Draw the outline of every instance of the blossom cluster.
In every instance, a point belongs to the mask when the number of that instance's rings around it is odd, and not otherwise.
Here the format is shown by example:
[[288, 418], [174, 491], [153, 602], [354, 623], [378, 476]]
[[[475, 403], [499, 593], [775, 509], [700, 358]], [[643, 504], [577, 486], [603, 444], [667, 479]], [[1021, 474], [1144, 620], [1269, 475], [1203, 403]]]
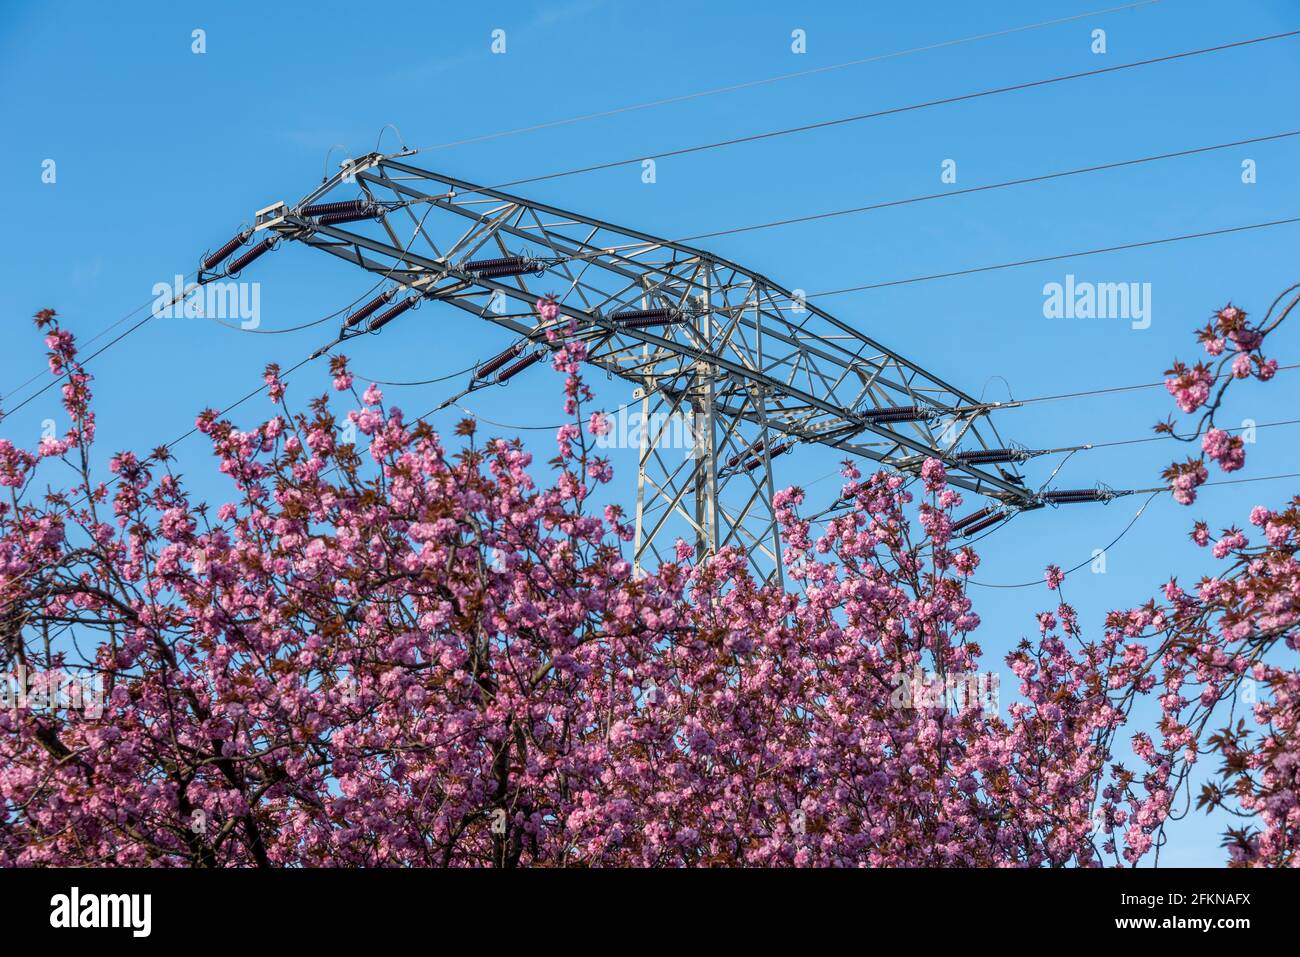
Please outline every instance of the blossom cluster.
[[[0, 507], [0, 667], [92, 668], [105, 686], [100, 713], [0, 711], [0, 864], [223, 866], [924, 865], [1013, 866], [1134, 864], [1153, 852], [1205, 726], [1200, 715], [1251, 676], [1271, 691], [1254, 709], [1268, 734], [1223, 742], [1244, 780], [1237, 803], [1265, 824], [1231, 851], [1240, 862], [1294, 862], [1297, 675], [1251, 656], [1265, 633], [1292, 644], [1300, 576], [1292, 557], [1300, 505], [1251, 513], [1264, 544], [1227, 529], [1213, 552], [1235, 569], [1188, 592], [1170, 581], [1162, 602], [1110, 615], [1100, 640], [1086, 641], [1055, 564], [1044, 575], [1054, 605], [1001, 664], [1011, 676], [1001, 710], [981, 706], [978, 696], [895, 695], [917, 673], [942, 684], [987, 671], [968, 585], [980, 556], [953, 536], [954, 515], [967, 506], [936, 458], [910, 476], [844, 465], [843, 512], [819, 525], [804, 516], [805, 492], [793, 486], [775, 494], [783, 578], [757, 579], [746, 554], [730, 549], [706, 555], [684, 541], [658, 569], [637, 574], [623, 551], [634, 533], [620, 506], [593, 504], [612, 469], [592, 448], [607, 425], [581, 375], [587, 346], [553, 299], [537, 304], [571, 423], [559, 429], [551, 479], [539, 481], [531, 453], [517, 439], [479, 439], [474, 421], [459, 423], [455, 450], [423, 420], [409, 421], [375, 384], [358, 394], [344, 358], [331, 361], [333, 392], [292, 413], [279, 369], [267, 367], [264, 385], [280, 411], [248, 430], [208, 410], [196, 420], [231, 491], [216, 509], [191, 499], [165, 451], [113, 456], [111, 483], [91, 477], [90, 379], [77, 362], [74, 339], [45, 312], [39, 316], [73, 429], [34, 453], [0, 442], [0, 480], [13, 494]], [[1135, 695], [1156, 697], [1164, 719], [1156, 732], [1130, 734], [1134, 770], [1115, 759]], [[43, 460], [63, 456], [80, 477], [71, 487], [30, 496]], [[1233, 463], [1231, 442], [1213, 437], [1206, 454]]]

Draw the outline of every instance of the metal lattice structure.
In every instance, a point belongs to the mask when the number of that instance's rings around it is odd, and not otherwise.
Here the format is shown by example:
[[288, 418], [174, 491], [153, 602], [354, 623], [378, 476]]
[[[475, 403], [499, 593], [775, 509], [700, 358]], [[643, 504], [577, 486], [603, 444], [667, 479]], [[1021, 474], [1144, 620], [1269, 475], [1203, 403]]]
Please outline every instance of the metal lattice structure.
[[930, 455], [946, 462], [952, 483], [1013, 508], [1036, 508], [1043, 503], [1026, 487], [1014, 464], [1035, 453], [1007, 454], [988, 417], [998, 404], [982, 403], [761, 274], [708, 252], [411, 165], [410, 153], [374, 154], [352, 161], [293, 206], [278, 203], [261, 211], [241, 244], [260, 232], [262, 239], [227, 268], [232, 273], [284, 239], [330, 253], [393, 283], [393, 288], [343, 321], [342, 338], [382, 328], [421, 300], [439, 300], [518, 335], [515, 346], [479, 367], [470, 384], [506, 380], [560, 345], [548, 339], [533, 306], [541, 295], [554, 294], [564, 322], [572, 320], [587, 343], [589, 362], [631, 383], [641, 409], [635, 524], [635, 564], [645, 568], [668, 555], [685, 522], [701, 554], [734, 545], [745, 548], [767, 574], [778, 567], [780, 550], [773, 510], [773, 461], [802, 443], [817, 443], [915, 474]]

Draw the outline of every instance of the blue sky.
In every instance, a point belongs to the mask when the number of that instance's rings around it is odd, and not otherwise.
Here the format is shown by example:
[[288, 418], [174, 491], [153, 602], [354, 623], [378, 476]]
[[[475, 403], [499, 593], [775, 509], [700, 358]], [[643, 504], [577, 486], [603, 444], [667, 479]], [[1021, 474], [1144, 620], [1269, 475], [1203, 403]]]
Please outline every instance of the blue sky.
[[[14, 389], [42, 367], [42, 346], [26, 319], [40, 306], [56, 307], [68, 327], [87, 338], [116, 321], [274, 200], [295, 201], [319, 182], [325, 161], [372, 150], [384, 124], [395, 123], [408, 146], [423, 147], [1103, 9], [1108, 3], [880, 4], [576, 2], [424, 5], [368, 16], [353, 3], [7, 3], [0, 7], [0, 104], [9, 146], [0, 156], [7, 228], [0, 240], [0, 310], [11, 328], [0, 356], [0, 391], [8, 408], [34, 388]], [[1285, 105], [1300, 76], [1300, 39], [1294, 39], [661, 161], [653, 185], [633, 166], [524, 186], [520, 193], [667, 238], [938, 191], [943, 160], [956, 160], [958, 188], [1297, 129]], [[1293, 280], [1298, 225], [834, 297], [822, 305], [876, 339], [975, 395], [1027, 397], [1155, 381], [1173, 357], [1193, 357], [1192, 328], [1228, 299], [1256, 313]], [[702, 244], [793, 289], [840, 288], [1300, 215], [1294, 139], [1149, 165], [711, 240]], [[487, 184], [1074, 72], [1300, 27], [1294, 3], [1164, 1], [1125, 11], [548, 129], [422, 152], [420, 165]], [[156, 320], [93, 362], [103, 455], [125, 446], [145, 450], [186, 432], [198, 408], [225, 405], [257, 385], [266, 361], [290, 365], [333, 336], [331, 323], [284, 335], [248, 333], [199, 319]], [[1158, 499], [1107, 557], [1107, 574], [1072, 574], [1065, 591], [1094, 635], [1106, 610], [1145, 601], [1171, 571], [1193, 581], [1213, 566], [1183, 535], [1195, 518], [1238, 523], [1253, 504], [1284, 501], [1292, 486], [1277, 482], [1208, 489], [1192, 510]], [[985, 541], [979, 578], [1000, 584], [1037, 579], [1048, 561], [1073, 566], [1120, 534], [1140, 499], [1029, 513]], [[347, 350], [358, 374], [387, 380], [426, 379], [464, 367], [509, 343], [504, 333], [434, 304]], [[1008, 410], [997, 422], [1003, 437], [1041, 448], [1142, 437], [1172, 407], [1161, 389]], [[251, 267], [261, 285], [262, 333], [310, 322], [356, 299], [373, 282], [329, 257], [286, 247]], [[1080, 281], [1151, 283], [1152, 324], [1144, 330], [1122, 320], [1044, 319], [1043, 287], [1070, 274]], [[1054, 484], [1148, 487], [1181, 447], [1154, 443], [1076, 454]], [[989, 665], [1035, 627], [1030, 613], [1050, 605], [1043, 589], [984, 589], [976, 596]], [[557, 382], [542, 370], [468, 400], [483, 415], [524, 425], [559, 421]], [[1242, 386], [1222, 421], [1292, 419], [1300, 375], [1284, 372], [1272, 384]], [[1172, 826], [1163, 864], [1218, 864], [1220, 822], [1195, 815]], [[1262, 429], [1249, 451], [1247, 476], [1296, 471], [1295, 428]], [[3, 436], [33, 445], [47, 417], [64, 427], [53, 389], [0, 424]], [[215, 502], [225, 490], [197, 438], [177, 448], [190, 485]], [[778, 483], [813, 483], [834, 465], [817, 451], [779, 459]], [[448, 385], [386, 390], [388, 399], [416, 415], [447, 395]], [[290, 382], [300, 400], [325, 388], [324, 368], [309, 367]], [[1300, 361], [1300, 339], [1289, 329], [1274, 340], [1279, 362]], [[626, 386], [592, 378], [607, 407], [627, 401]], [[835, 497], [834, 479], [810, 485], [810, 499]], [[1027, 471], [1041, 482], [1059, 460], [1038, 460]], [[506, 54], [490, 52], [492, 30], [506, 30]], [[1092, 30], [1106, 30], [1107, 53], [1092, 53]], [[792, 30], [806, 31], [807, 53], [791, 52]], [[192, 53], [192, 30], [206, 30], [207, 52]], [[551, 435], [532, 431], [528, 438], [549, 457]], [[1256, 161], [1257, 183], [1240, 181], [1244, 159]], [[239, 410], [245, 424], [267, 410], [263, 402]], [[57, 182], [41, 182], [45, 159], [56, 160]], [[630, 490], [630, 464], [614, 459]]]

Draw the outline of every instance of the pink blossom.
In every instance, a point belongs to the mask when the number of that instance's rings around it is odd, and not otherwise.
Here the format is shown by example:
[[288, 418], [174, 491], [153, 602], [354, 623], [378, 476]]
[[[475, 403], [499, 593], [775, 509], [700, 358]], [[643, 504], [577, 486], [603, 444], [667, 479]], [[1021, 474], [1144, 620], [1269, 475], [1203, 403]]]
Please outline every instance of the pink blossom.
[[1188, 413], [1194, 412], [1208, 399], [1210, 388], [1213, 382], [1213, 376], [1209, 370], [1200, 364], [1190, 369], [1175, 362], [1174, 370], [1175, 376], [1166, 380], [1166, 387], [1182, 411]]
[[1211, 458], [1218, 463], [1221, 469], [1227, 473], [1242, 468], [1245, 457], [1244, 444], [1241, 437], [1230, 437], [1226, 432], [1212, 427], [1202, 436], [1202, 449]]
[[946, 472], [941, 461], [935, 458], [927, 458], [922, 465], [920, 474], [928, 490], [934, 492], [941, 491], [945, 485], [947, 480]]
[[560, 309], [558, 304], [554, 299], [548, 298], [538, 299], [535, 307], [541, 319], [545, 322], [549, 323], [555, 321], [559, 314]]

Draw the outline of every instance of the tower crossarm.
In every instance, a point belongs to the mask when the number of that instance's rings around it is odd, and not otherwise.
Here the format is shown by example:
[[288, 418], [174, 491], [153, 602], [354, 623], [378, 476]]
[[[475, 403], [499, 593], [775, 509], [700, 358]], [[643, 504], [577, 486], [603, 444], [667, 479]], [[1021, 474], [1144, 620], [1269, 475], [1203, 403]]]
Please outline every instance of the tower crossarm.
[[[1030, 499], [1014, 463], [979, 465], [956, 458], [958, 453], [1002, 446], [989, 416], [997, 405], [981, 402], [768, 277], [710, 252], [412, 165], [406, 155], [370, 155], [353, 162], [292, 207], [280, 203], [259, 213], [255, 227], [327, 252], [392, 282], [423, 300], [440, 300], [508, 330], [534, 350], [551, 348], [532, 306], [539, 297], [552, 294], [560, 306], [562, 321], [588, 342], [588, 361], [652, 394], [674, 395], [722, 420], [740, 421], [772, 435], [768, 451], [779, 442], [818, 443], [914, 472], [930, 455], [944, 461], [955, 484], [1007, 503]], [[723, 435], [740, 453], [758, 443], [729, 430]], [[312, 215], [330, 201], [349, 207], [346, 215]], [[725, 473], [727, 455], [713, 464]]]

